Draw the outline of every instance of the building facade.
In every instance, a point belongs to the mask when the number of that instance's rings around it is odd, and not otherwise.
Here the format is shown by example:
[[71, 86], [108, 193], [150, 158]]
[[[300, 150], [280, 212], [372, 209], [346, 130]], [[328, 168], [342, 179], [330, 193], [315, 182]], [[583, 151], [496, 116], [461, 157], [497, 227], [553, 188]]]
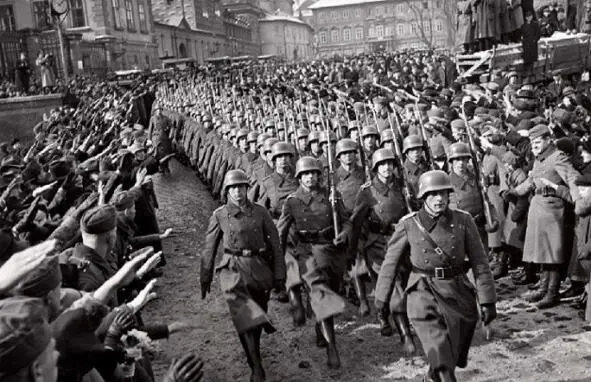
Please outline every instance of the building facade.
[[335, 55], [350, 55], [370, 52], [411, 48], [415, 49], [442, 48], [448, 44], [448, 27], [451, 19], [444, 14], [444, 0], [418, 0], [414, 1], [394, 0], [320, 0], [299, 10], [312, 25], [315, 31], [315, 47], [318, 57], [327, 57]]
[[281, 56], [288, 60], [295, 60], [310, 59], [314, 57], [313, 40], [314, 36], [313, 29], [310, 25], [295, 17], [283, 15], [268, 15], [264, 18], [259, 20], [260, 32], [262, 40], [261, 45], [262, 51], [264, 55], [272, 55]]

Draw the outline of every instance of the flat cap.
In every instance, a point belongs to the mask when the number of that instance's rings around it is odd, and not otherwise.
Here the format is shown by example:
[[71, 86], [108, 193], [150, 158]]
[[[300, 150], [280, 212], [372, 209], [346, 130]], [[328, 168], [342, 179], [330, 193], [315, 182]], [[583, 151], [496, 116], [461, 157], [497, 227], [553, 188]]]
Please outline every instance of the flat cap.
[[47, 347], [52, 337], [51, 330], [47, 321], [46, 310], [42, 299], [19, 296], [0, 300], [0, 378], [11, 375], [32, 364]]
[[110, 231], [116, 227], [116, 210], [114, 206], [110, 205], [101, 205], [88, 210], [82, 217], [80, 224], [83, 231], [90, 234], [101, 234]]
[[529, 131], [529, 138], [532, 140], [537, 138], [546, 136], [550, 135], [550, 131], [548, 126], [543, 124], [539, 124], [535, 126]]
[[460, 119], [456, 119], [451, 122], [451, 128], [454, 129], [461, 129], [465, 130], [466, 128], [466, 126], [464, 120]]
[[122, 191], [117, 193], [112, 197], [111, 202], [115, 207], [119, 211], [123, 211], [127, 209], [132, 207], [135, 203], [136, 199], [135, 195], [131, 192], [127, 191]]

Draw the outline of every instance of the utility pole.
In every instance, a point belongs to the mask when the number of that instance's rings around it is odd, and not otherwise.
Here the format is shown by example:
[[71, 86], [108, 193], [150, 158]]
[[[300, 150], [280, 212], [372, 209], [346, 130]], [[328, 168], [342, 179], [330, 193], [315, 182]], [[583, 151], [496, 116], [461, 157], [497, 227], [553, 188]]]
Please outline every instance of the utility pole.
[[60, 17], [59, 15], [54, 15], [53, 18], [57, 33], [59, 43], [61, 60], [62, 62], [63, 74], [64, 82], [66, 85], [69, 81], [67, 62], [66, 53], [64, 43], [63, 32]]

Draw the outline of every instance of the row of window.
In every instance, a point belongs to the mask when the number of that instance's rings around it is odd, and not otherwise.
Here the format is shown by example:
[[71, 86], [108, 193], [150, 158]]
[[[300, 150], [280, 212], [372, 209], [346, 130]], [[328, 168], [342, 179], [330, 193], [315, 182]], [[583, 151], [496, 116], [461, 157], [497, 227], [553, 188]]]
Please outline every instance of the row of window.
[[[352, 28], [346, 27], [342, 29], [342, 36], [341, 34], [341, 30], [335, 29], [330, 30], [330, 42], [348, 41], [355, 40], [363, 40], [364, 36], [364, 28], [360, 27]], [[379, 25], [375, 26], [370, 26], [367, 32], [369, 38], [376, 38], [390, 37], [395, 35], [393, 27]], [[410, 24], [398, 24], [397, 29], [397, 36], [415, 35], [418, 33], [418, 23], [414, 22]], [[329, 31], [319, 31], [319, 41], [323, 44], [328, 43]], [[433, 26], [434, 32], [443, 32], [443, 22], [440, 20], [436, 20]], [[425, 33], [431, 33], [432, 26], [430, 22], [425, 22], [423, 29]]]
[[[115, 28], [118, 29], [127, 29], [128, 31], [135, 32], [137, 27], [135, 20], [135, 15], [133, 7], [134, 3], [132, 0], [112, 0], [113, 19]], [[146, 8], [143, 0], [137, 0], [138, 7], [137, 12], [139, 21], [140, 32], [148, 32], [147, 27]], [[125, 19], [125, 25], [123, 22]]]
[[[393, 5], [380, 5], [373, 7], [357, 7], [353, 9], [349, 8], [346, 8], [342, 10], [322, 11], [318, 12], [318, 18], [321, 20], [337, 20], [342, 19], [346, 20], [350, 18], [357, 18], [388, 15], [387, 16], [396, 14], [399, 15], [407, 13], [411, 10], [410, 6], [406, 2]], [[413, 6], [419, 9], [442, 8], [444, 0], [417, 0]]]

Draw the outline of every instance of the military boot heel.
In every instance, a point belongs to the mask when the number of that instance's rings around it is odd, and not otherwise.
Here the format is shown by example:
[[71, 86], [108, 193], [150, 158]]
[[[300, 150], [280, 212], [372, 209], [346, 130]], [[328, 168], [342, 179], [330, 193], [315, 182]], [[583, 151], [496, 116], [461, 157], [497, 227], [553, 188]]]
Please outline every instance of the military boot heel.
[[393, 329], [390, 322], [389, 311], [388, 307], [386, 306], [383, 308], [378, 310], [377, 313], [377, 318], [380, 325], [380, 332], [381, 336], [388, 337], [392, 336], [393, 334]]
[[549, 271], [544, 270], [541, 275], [539, 283], [539, 287], [535, 290], [525, 294], [523, 296], [524, 299], [529, 302], [537, 302], [543, 299], [548, 291], [549, 279]]
[[322, 332], [328, 344], [327, 349], [327, 366], [331, 369], [339, 369], [341, 364], [340, 359], [336, 345], [336, 338], [334, 328], [334, 319], [331, 317], [321, 322], [321, 326]]
[[549, 279], [547, 291], [545, 295], [537, 304], [538, 309], [547, 309], [558, 305], [560, 302], [559, 290], [560, 286], [560, 272], [556, 270], [547, 271], [549, 274]]
[[289, 300], [290, 304], [290, 310], [292, 315], [294, 327], [295, 325], [297, 327], [305, 325], [306, 319], [304, 308], [302, 301], [301, 291], [299, 285], [298, 287], [291, 288], [288, 293]]
[[412, 356], [416, 351], [416, 347], [412, 335], [408, 318], [405, 313], [396, 313], [392, 315], [394, 323], [399, 333], [404, 352], [407, 357]]

